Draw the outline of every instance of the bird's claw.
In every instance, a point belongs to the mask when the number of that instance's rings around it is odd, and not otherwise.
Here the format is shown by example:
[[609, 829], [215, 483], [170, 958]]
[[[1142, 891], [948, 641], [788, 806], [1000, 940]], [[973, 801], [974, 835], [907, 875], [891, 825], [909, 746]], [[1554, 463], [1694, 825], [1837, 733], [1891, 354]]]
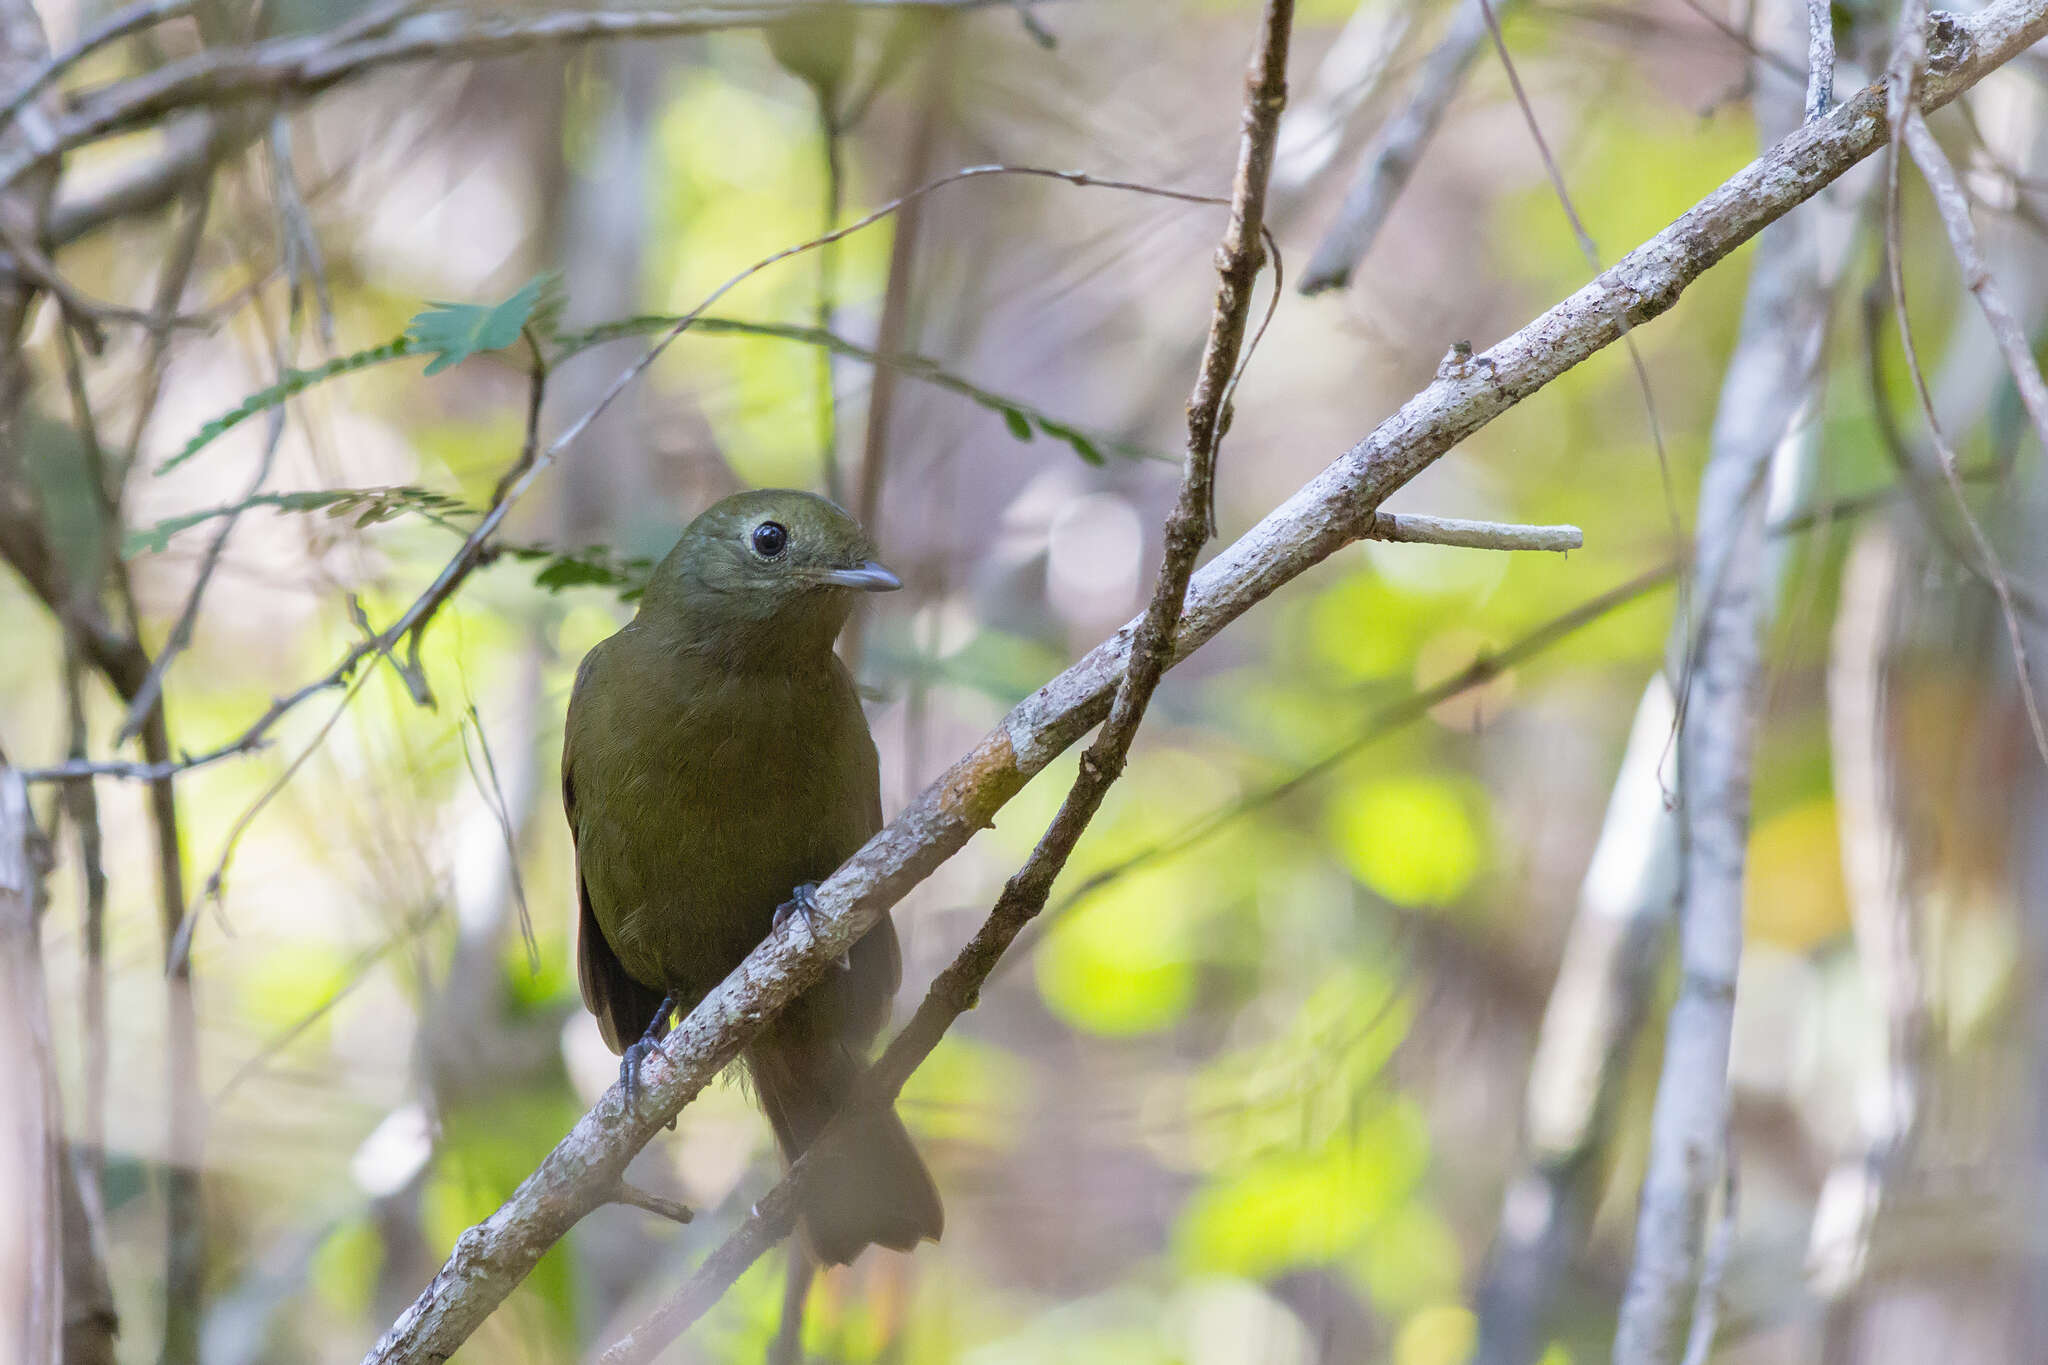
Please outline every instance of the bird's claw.
[[[792, 891], [791, 898], [776, 908], [772, 918], [772, 930], [779, 932], [791, 918], [801, 919], [807, 934], [816, 940], [816, 917], [819, 912], [816, 897], [818, 883], [808, 882], [799, 885]], [[850, 951], [839, 956], [836, 965], [842, 970], [851, 971]]]
[[623, 1088], [625, 1107], [629, 1114], [637, 1111], [639, 1085], [638, 1070], [645, 1059], [657, 1049], [670, 1030], [670, 1022], [675, 1006], [674, 996], [670, 994], [664, 997], [655, 1016], [641, 1037], [626, 1048], [622, 1056], [620, 1067], [620, 1082]]
[[807, 932], [815, 939], [815, 918], [818, 912], [816, 900], [817, 882], [806, 882], [795, 887], [789, 900], [779, 905], [773, 913], [772, 927], [779, 932], [792, 917], [802, 920]]
[[620, 1065], [620, 1081], [624, 1091], [624, 1104], [628, 1112], [636, 1112], [638, 1103], [638, 1069], [645, 1057], [654, 1050], [655, 1045], [643, 1038], [629, 1045], [623, 1053]]

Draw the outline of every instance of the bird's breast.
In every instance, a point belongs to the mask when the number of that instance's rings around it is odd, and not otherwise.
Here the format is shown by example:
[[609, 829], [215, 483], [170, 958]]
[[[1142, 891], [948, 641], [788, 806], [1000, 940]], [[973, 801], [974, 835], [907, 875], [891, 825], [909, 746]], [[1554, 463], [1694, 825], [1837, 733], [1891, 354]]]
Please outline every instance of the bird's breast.
[[[851, 687], [828, 675], [696, 679], [681, 689], [652, 685], [621, 708], [603, 751], [604, 772], [590, 775], [606, 792], [579, 834], [579, 851], [595, 911], [624, 967], [640, 980], [697, 994], [723, 978], [768, 931], [774, 912], [798, 884], [825, 878], [874, 831], [875, 753]], [[579, 806], [587, 777], [578, 766]]]

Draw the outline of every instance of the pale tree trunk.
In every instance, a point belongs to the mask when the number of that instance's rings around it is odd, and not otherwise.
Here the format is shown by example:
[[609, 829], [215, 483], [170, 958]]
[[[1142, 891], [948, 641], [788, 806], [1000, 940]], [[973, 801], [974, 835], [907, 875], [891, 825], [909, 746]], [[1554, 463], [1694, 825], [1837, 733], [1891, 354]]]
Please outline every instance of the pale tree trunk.
[[54, 1365], [61, 1359], [64, 1316], [61, 1116], [52, 1056], [38, 924], [41, 896], [42, 853], [22, 778], [0, 758], [0, 1090], [0, 1207], [9, 1211], [0, 1221], [0, 1329], [9, 1358], [31, 1365]]
[[[1703, 1089], [1692, 1079], [1674, 1090], [1659, 1124], [1667, 1150], [1645, 1190], [1643, 1239], [1656, 1260], [1638, 1268], [1638, 1334], [1649, 1330], [1649, 1290], [1660, 1307], [1656, 1348], [1639, 1334], [1616, 1359], [1660, 1359], [1681, 1340], [1696, 1281], [1706, 1201], [1726, 1113], [1726, 1056], [1740, 928], [1741, 844], [1747, 832], [1747, 755], [1754, 718], [1759, 643], [1784, 594], [1791, 555], [1763, 538], [1766, 517], [1791, 511], [1811, 478], [1817, 396], [1820, 334], [1843, 210], [1830, 193], [1772, 227], [1759, 242], [1741, 334], [1727, 370], [1695, 527], [1696, 553], [1683, 613], [1674, 623], [1665, 670], [1646, 686], [1567, 939], [1531, 1066], [1526, 1103], [1526, 1164], [1511, 1177], [1478, 1299], [1480, 1365], [1525, 1365], [1542, 1354], [1551, 1303], [1580, 1248], [1601, 1181], [1617, 1092], [1663, 962], [1682, 888], [1719, 898], [1699, 913], [1673, 1021], [1668, 1070], [1716, 1079]], [[1755, 98], [1764, 145], [1800, 122], [1803, 91], [1760, 62]], [[1778, 4], [1761, 27], [1772, 36], [1804, 31], [1804, 14]]]

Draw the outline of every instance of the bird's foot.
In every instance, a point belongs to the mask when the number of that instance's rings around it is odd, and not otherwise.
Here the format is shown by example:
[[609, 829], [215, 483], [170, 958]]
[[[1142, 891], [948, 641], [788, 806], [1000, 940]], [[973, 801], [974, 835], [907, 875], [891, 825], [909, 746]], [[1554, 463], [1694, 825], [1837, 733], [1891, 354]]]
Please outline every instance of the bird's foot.
[[639, 1082], [638, 1075], [639, 1067], [646, 1057], [657, 1049], [670, 1030], [672, 1016], [676, 1003], [672, 993], [664, 996], [655, 1016], [641, 1037], [625, 1049], [620, 1066], [620, 1081], [624, 1090], [625, 1107], [629, 1113], [637, 1111]]
[[[819, 913], [816, 898], [817, 882], [799, 884], [793, 891], [790, 900], [777, 907], [772, 918], [772, 930], [779, 932], [791, 918], [801, 919], [807, 933], [815, 940], [816, 936], [815, 916]], [[850, 952], [841, 955], [837, 963], [841, 970], [851, 971]]]
[[817, 882], [806, 882], [795, 887], [789, 900], [779, 905], [773, 913], [772, 928], [779, 932], [793, 916], [801, 920], [807, 932], [815, 938], [815, 917], [818, 912], [816, 900]]

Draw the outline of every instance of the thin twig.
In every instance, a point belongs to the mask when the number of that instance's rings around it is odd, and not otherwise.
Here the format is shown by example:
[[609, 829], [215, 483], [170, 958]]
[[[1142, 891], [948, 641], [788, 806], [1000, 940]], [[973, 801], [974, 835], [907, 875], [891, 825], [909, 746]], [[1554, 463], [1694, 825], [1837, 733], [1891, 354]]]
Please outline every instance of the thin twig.
[[12, 120], [51, 80], [90, 54], [111, 43], [159, 23], [185, 14], [196, 8], [197, 0], [138, 0], [107, 16], [69, 47], [44, 58], [0, 105], [0, 123]]
[[260, 1072], [329, 1014], [370, 977], [370, 971], [395, 950], [411, 942], [436, 922], [439, 912], [432, 910], [412, 916], [382, 941], [358, 953], [339, 973], [338, 983], [328, 995], [272, 1037], [240, 1064], [232, 1075], [210, 1097], [210, 1106], [218, 1108], [248, 1080]]
[[[196, 1005], [190, 960], [176, 953], [179, 919], [185, 900], [182, 839], [173, 782], [167, 778], [150, 783], [148, 790], [158, 856], [160, 923], [166, 954], [166, 1088], [170, 1110], [165, 1219], [165, 1325], [161, 1358], [165, 1365], [189, 1365], [199, 1359], [199, 1332], [204, 1310], [206, 1247], [201, 1158], [205, 1120], [200, 1084]], [[145, 757], [162, 763], [171, 751], [162, 699], [147, 715], [142, 733]]]
[[[1890, 137], [1886, 148], [1885, 250], [1894, 312], [1909, 372], [1945, 481], [1998, 602], [2011, 649], [2023, 709], [2038, 756], [2048, 765], [2048, 728], [2036, 692], [2012, 584], [1981, 522], [1969, 505], [1960, 480], [1958, 459], [1940, 425], [1918, 356], [1906, 303], [1900, 220], [1900, 173], [1907, 143], [1919, 132], [1914, 154], [1933, 189], [1968, 286], [1978, 299], [2003, 352], [2008, 342], [1993, 314], [1994, 309], [2016, 327], [1995, 291], [1976, 247], [1966, 205], [1954, 191], [1953, 173], [1925, 126], [1917, 107], [1917, 95], [1929, 65], [1926, 0], [1906, 0], [1901, 9], [1899, 33], [1886, 79]], [[2020, 358], [2005, 354], [2023, 399], [2040, 432], [2048, 435], [2048, 397], [2022, 334]], [[1937, 175], [1947, 169], [1947, 197]], [[2033, 377], [2030, 388], [2022, 373]]]
[[[504, 840], [508, 878], [530, 974], [538, 974], [542, 962], [521, 875], [517, 828], [477, 706], [472, 701], [468, 707], [462, 741], [464, 760], [478, 793], [498, 827]], [[479, 771], [469, 746], [468, 735], [473, 729], [484, 760], [483, 770]]]
[[270, 116], [268, 146], [283, 268], [288, 287], [288, 323], [295, 328], [301, 316], [308, 291], [313, 298], [317, 337], [331, 347], [334, 337], [333, 305], [317, 231], [298, 185], [294, 163], [291, 122], [281, 111]]
[[1966, 196], [1954, 169], [1917, 109], [1908, 115], [1905, 128], [1905, 144], [1926, 179], [1945, 226], [1966, 287], [1977, 300], [2043, 448], [2048, 450], [2048, 386], [2035, 359], [2026, 332], [1990, 271], [1977, 239]]
[[[807, 326], [749, 321], [720, 316], [700, 316], [690, 329], [708, 335], [732, 334], [771, 337], [827, 349], [837, 354], [951, 392], [1003, 414], [1018, 413], [1031, 425], [1072, 446], [1078, 434], [1092, 454], [1113, 453], [1128, 459], [1178, 464], [1177, 459], [1134, 442], [1092, 432], [1082, 432], [1040, 408], [1017, 397], [987, 389], [947, 369], [925, 355], [862, 345], [839, 334], [822, 332]], [[578, 350], [614, 337], [655, 333], [677, 322], [677, 315], [647, 315], [623, 319], [568, 336], [555, 338], [553, 343], [564, 351]], [[863, 526], [874, 527], [879, 517], [878, 500], [861, 519]], [[915, 202], [906, 205], [898, 217], [907, 217], [918, 209]], [[877, 467], [879, 477], [887, 471], [886, 453]], [[1224, 200], [1206, 197], [1201, 202], [1221, 204]], [[887, 382], [878, 374], [876, 385]]]
[[1809, 36], [1807, 81], [1804, 108], [1805, 120], [1811, 121], [1824, 116], [1832, 105], [1835, 55], [1831, 0], [1807, 0]]
[[[81, 994], [83, 1049], [83, 1138], [90, 1189], [86, 1197], [90, 1210], [103, 1213], [109, 1048], [105, 943], [106, 881], [97, 794], [90, 781], [65, 783], [62, 806], [77, 833], [82, 899], [81, 939], [85, 958]], [[85, 580], [70, 585], [71, 601], [54, 605], [65, 632], [64, 677], [69, 729], [68, 753], [73, 762], [84, 762], [90, 747], [85, 698], [85, 670], [91, 654], [89, 622], [100, 587], [118, 567], [119, 516], [104, 455], [92, 424], [90, 403], [74, 336], [62, 328], [59, 341], [66, 392], [72, 406], [91, 491], [98, 543], [96, 561]]]
[[[707, 1311], [733, 1282], [795, 1227], [798, 1193], [797, 1172], [816, 1168], [813, 1155], [822, 1144], [816, 1143], [793, 1165], [789, 1174], [751, 1209], [746, 1220], [705, 1259], [680, 1290], [602, 1354], [599, 1365], [629, 1365], [650, 1360]], [[383, 1342], [369, 1359], [388, 1358]]]
[[164, 315], [92, 298], [64, 277], [54, 262], [36, 244], [4, 223], [0, 223], [0, 242], [10, 259], [10, 269], [24, 279], [51, 294], [69, 323], [79, 331], [91, 353], [97, 355], [105, 346], [100, 323], [122, 323], [150, 328], [207, 329], [214, 325], [213, 319], [172, 314]]
[[[1995, 596], [1996, 590], [1992, 567], [1981, 561], [1974, 549], [1943, 515], [1943, 491], [1922, 466], [1933, 458], [1913, 450], [1890, 408], [1890, 385], [1886, 377], [1882, 340], [1892, 316], [1886, 266], [1880, 261], [1876, 277], [1861, 299], [1863, 360], [1872, 416], [1880, 447], [1896, 472], [1911, 508], [1933, 543]], [[2034, 622], [2048, 622], [2048, 600], [2026, 582], [2007, 579], [2018, 612]]]
[[[1697, 43], [1699, 31], [1638, 7], [1599, 0], [1550, 0], [1544, 7], [1545, 15], [1570, 18], [1592, 28], [1616, 31], [1635, 43], [1647, 37], [1662, 37], [1677, 43]], [[1761, 48], [1744, 27], [1731, 22], [1699, 0], [1679, 0], [1686, 9], [1707, 23], [1714, 37], [1784, 74], [1796, 86], [1804, 83], [1805, 69], [1786, 55]], [[1748, 98], [1756, 84], [1756, 73], [1747, 71], [1728, 93], [1710, 100], [1702, 112], [1702, 118], [1724, 102]]]
[[1583, 531], [1572, 525], [1535, 526], [1379, 512], [1365, 535], [1375, 540], [1509, 551], [1541, 551], [1566, 552], [1583, 548]]
[[187, 215], [180, 234], [164, 266], [153, 303], [157, 322], [150, 330], [141, 391], [122, 461], [113, 476], [118, 489], [133, 466], [161, 396], [165, 363], [169, 347], [171, 324], [197, 261], [212, 200], [211, 183], [198, 180], [186, 190]]
[[611, 1191], [611, 1202], [632, 1206], [680, 1224], [687, 1224], [693, 1221], [694, 1213], [690, 1208], [678, 1201], [658, 1195], [621, 1179]]
[[[1681, 0], [1685, 7], [1704, 20], [1720, 34], [1740, 48], [1756, 63], [1761, 63], [1779, 72], [1795, 83], [1803, 82], [1809, 74], [1791, 60], [1758, 44], [1749, 33], [1715, 13], [1699, 0]], [[1753, 82], [1756, 78], [1756, 72], [1746, 74], [1746, 81]]]

